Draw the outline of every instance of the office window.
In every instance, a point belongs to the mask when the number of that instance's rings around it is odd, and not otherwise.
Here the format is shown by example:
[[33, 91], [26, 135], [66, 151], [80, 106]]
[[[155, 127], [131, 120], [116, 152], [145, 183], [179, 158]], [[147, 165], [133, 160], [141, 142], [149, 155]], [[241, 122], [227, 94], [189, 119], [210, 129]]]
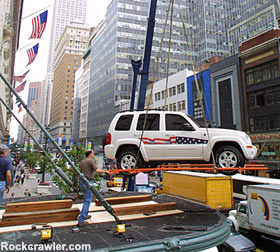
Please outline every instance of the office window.
[[280, 76], [279, 66], [278, 65], [278, 61], [274, 61], [270, 62], [263, 64], [257, 66], [246, 70], [245, 72], [246, 80], [246, 84], [249, 85], [261, 82], [261, 81], [265, 81], [270, 79], [275, 78]]

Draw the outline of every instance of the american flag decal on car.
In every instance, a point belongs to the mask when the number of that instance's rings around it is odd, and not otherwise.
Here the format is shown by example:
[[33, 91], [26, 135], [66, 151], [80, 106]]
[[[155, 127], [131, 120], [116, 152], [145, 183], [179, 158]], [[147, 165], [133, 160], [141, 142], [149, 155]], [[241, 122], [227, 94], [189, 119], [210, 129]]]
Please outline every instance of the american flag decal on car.
[[161, 138], [145, 138], [147, 137], [140, 138], [143, 142], [145, 144], [207, 144], [208, 142], [208, 140], [201, 139], [188, 137], [179, 137], [173, 136], [175, 137], [165, 138], [167, 139]]

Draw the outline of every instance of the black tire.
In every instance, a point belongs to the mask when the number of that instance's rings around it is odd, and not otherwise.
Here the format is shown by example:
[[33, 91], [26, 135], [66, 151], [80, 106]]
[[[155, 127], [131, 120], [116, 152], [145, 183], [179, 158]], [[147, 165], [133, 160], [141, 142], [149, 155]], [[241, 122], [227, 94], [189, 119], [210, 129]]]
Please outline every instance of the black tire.
[[[117, 168], [120, 169], [134, 169], [136, 164], [137, 152], [136, 150], [131, 150], [125, 149], [118, 155], [117, 160]], [[140, 153], [139, 153], [137, 165], [137, 168], [143, 168], [144, 163], [142, 157]]]
[[[215, 158], [216, 164], [218, 167], [225, 168], [229, 168], [244, 167], [245, 161], [243, 156], [240, 151], [236, 148], [232, 146], [228, 145], [225, 146], [220, 148], [215, 152]], [[222, 173], [225, 175], [233, 175], [237, 173], [237, 170], [221, 170], [221, 174]]]

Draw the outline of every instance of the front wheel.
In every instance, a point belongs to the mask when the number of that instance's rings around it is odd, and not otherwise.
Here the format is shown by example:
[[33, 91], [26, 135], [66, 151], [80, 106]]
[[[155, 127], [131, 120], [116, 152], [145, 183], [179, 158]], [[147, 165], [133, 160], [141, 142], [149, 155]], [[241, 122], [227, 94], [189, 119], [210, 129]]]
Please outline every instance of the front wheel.
[[[124, 169], [122, 170], [128, 169], [132, 169], [136, 168], [137, 152], [138, 151], [132, 150], [123, 150], [117, 158], [117, 165], [118, 169]], [[142, 168], [143, 166], [143, 160], [140, 153], [139, 153], [137, 165], [137, 167]]]
[[[232, 146], [225, 146], [218, 149], [215, 154], [215, 158], [216, 164], [218, 167], [225, 168], [229, 168], [244, 167], [244, 166], [245, 163], [244, 158], [240, 151], [236, 148]], [[233, 175], [237, 173], [237, 170], [221, 170], [221, 172], [225, 175]]]

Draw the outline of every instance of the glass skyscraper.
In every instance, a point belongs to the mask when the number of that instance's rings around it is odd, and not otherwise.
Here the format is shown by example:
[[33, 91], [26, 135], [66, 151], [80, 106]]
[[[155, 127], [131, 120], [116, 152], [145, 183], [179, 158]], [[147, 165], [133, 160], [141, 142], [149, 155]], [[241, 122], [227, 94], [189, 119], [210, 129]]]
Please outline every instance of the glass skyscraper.
[[228, 38], [229, 50], [231, 55], [238, 53], [238, 47], [242, 42], [255, 36], [261, 33], [269, 30], [274, 28], [278, 28], [279, 8], [279, 0], [236, 0], [232, 10], [232, 16], [233, 24], [228, 31]]

